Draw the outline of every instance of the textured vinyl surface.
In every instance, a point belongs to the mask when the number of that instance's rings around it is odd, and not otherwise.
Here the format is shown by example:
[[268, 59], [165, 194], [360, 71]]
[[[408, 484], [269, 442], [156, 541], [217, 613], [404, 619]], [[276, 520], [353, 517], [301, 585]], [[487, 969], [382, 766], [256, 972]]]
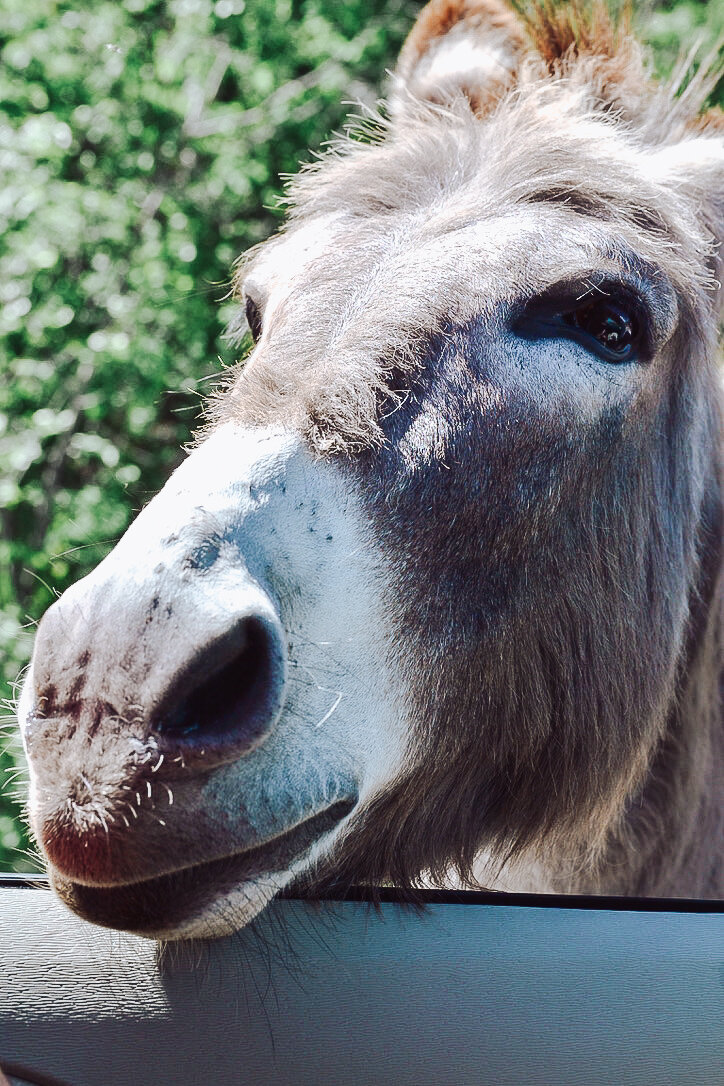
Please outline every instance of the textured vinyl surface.
[[434, 903], [422, 915], [389, 902], [376, 911], [355, 902], [329, 902], [319, 906], [291, 900], [277, 902], [246, 932], [218, 942], [160, 949], [152, 942], [96, 928], [71, 916], [47, 890], [0, 889], [0, 1062], [54, 1077], [68, 1086], [247, 1086], [469, 1086], [709, 1086], [724, 1081], [724, 921], [721, 914], [617, 911]]

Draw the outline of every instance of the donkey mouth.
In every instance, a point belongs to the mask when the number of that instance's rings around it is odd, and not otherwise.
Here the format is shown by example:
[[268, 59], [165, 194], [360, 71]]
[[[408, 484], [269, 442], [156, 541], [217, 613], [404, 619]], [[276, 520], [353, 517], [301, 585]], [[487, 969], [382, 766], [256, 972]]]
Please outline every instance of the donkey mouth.
[[[52, 872], [53, 886], [61, 898], [76, 914], [95, 924], [151, 937], [172, 938], [211, 910], [215, 904], [233, 894], [243, 893], [245, 915], [242, 924], [253, 917], [289, 879], [284, 876], [291, 864], [302, 859], [311, 848], [348, 816], [356, 805], [356, 800], [342, 800], [267, 842], [244, 852], [180, 869], [168, 874], [140, 881], [109, 887], [91, 886], [65, 879], [58, 872]], [[223, 924], [227, 932], [241, 925], [230, 918]], [[210, 921], [206, 934], [219, 934]], [[265, 885], [256, 895], [254, 883]]]

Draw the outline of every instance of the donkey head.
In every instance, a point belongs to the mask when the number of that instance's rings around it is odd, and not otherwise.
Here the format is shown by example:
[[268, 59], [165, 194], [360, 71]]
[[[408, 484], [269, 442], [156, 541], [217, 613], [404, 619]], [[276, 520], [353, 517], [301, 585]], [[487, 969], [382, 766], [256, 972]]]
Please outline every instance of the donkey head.
[[489, 887], [703, 893], [712, 869], [691, 852], [712, 787], [709, 756], [720, 707], [715, 692], [720, 655], [721, 488], [719, 395], [714, 362], [718, 297], [716, 243], [723, 235], [723, 155], [715, 116], [697, 117], [707, 80], [695, 76], [682, 96], [649, 84], [630, 34], [602, 11], [543, 4], [518, 17], [498, 0], [434, 0], [423, 11], [399, 59], [387, 120], [346, 142], [294, 182], [288, 227], [244, 261], [236, 285], [255, 348], [215, 403], [202, 440], [105, 561], [54, 604], [42, 621], [20, 709], [31, 773], [31, 819], [60, 896], [90, 920], [164, 938], [219, 933], [240, 927], [289, 882], [476, 879]]

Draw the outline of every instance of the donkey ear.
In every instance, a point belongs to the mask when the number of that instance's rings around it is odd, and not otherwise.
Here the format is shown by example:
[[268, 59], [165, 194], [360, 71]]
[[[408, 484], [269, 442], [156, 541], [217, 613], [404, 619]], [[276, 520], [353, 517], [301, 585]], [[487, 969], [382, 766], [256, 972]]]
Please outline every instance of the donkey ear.
[[[716, 294], [718, 312], [724, 307], [724, 203], [724, 143], [721, 138], [724, 127], [724, 118], [719, 110], [712, 110], [710, 114], [701, 120], [703, 135], [682, 145], [686, 158], [680, 169], [679, 174], [693, 197], [693, 202], [710, 243], [708, 262], [712, 273], [712, 286]], [[706, 123], [709, 116], [712, 122], [711, 127], [707, 132]], [[673, 183], [677, 184], [680, 178], [675, 175]]]
[[724, 127], [724, 115], [716, 108], [690, 124], [690, 131], [678, 142], [666, 145], [648, 157], [648, 164], [658, 181], [670, 191], [682, 195], [680, 225], [686, 232], [687, 239], [700, 248], [700, 259], [706, 261], [710, 274], [709, 288], [713, 293], [716, 308], [720, 310], [724, 303], [724, 164], [724, 142], [721, 138]]
[[389, 104], [392, 117], [402, 115], [411, 98], [442, 104], [461, 94], [468, 98], [472, 109], [478, 113], [484, 113], [503, 88], [513, 82], [527, 39], [521, 25], [510, 7], [502, 0], [431, 0], [421, 12], [402, 49], [393, 79]]

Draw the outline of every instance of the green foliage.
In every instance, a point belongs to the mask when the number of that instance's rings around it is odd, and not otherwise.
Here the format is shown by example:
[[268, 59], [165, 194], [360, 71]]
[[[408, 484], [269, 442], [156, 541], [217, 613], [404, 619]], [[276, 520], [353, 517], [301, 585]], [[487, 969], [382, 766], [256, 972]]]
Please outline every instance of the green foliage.
[[[690, 48], [699, 45], [699, 57], [705, 57], [714, 49], [721, 49], [724, 38], [724, 4], [710, 0], [664, 0], [645, 7], [636, 20], [646, 41], [652, 50], [655, 69], [660, 76], [664, 76], [671, 70], [678, 58]], [[724, 105], [724, 88], [720, 82], [718, 91], [712, 104]]]
[[[4, 0], [0, 39], [0, 692], [7, 700], [30, 651], [33, 624], [57, 594], [97, 563], [180, 459], [180, 446], [188, 441], [207, 381], [233, 359], [221, 335], [231, 307], [224, 303], [233, 258], [275, 229], [280, 181], [342, 124], [351, 100], [372, 104], [420, 5], [412, 0], [10, 0]], [[722, 7], [691, 1], [659, 4], [643, 20], [664, 69], [701, 26], [724, 28]], [[0, 799], [0, 868], [27, 869], [31, 862], [15, 849], [28, 847], [10, 789]], [[22, 761], [12, 732], [0, 760], [0, 772]]]

